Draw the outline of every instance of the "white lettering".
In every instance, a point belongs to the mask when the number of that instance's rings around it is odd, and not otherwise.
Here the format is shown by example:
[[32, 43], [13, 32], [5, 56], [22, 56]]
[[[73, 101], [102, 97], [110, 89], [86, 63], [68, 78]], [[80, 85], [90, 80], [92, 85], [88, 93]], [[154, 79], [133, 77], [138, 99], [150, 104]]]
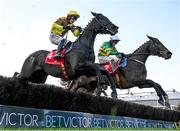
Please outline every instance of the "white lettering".
[[1, 126], [3, 122], [6, 115], [6, 113], [4, 113], [0, 121], [0, 124]]
[[54, 116], [51, 116], [52, 118], [51, 124], [52, 123], [51, 127], [56, 127], [56, 123], [55, 125], [56, 121], [56, 118], [58, 117]]
[[19, 113], [16, 115], [19, 115], [20, 119], [19, 117], [19, 123], [21, 127], [22, 125], [22, 117], [24, 114]]
[[11, 115], [17, 116], [16, 115], [15, 113], [11, 113], [9, 116], [9, 124], [12, 125], [16, 125], [16, 122], [12, 123], [11, 120]]
[[[75, 125], [73, 124], [77, 122], [75, 122], [78, 118], [76, 117], [72, 117], [71, 124], [73, 128], [79, 127], [77, 126], [79, 125]], [[74, 120], [75, 118], [75, 121]]]
[[51, 127], [51, 116], [50, 115], [46, 115], [46, 127]]
[[[32, 123], [32, 118], [30, 114], [26, 114], [24, 117], [24, 123], [26, 126], [30, 126]], [[28, 121], [29, 120], [29, 124]], [[29, 116], [29, 119], [28, 118]]]
[[33, 126], [36, 126], [34, 125], [38, 126], [37, 120], [38, 122], [38, 116], [37, 115], [33, 115]]

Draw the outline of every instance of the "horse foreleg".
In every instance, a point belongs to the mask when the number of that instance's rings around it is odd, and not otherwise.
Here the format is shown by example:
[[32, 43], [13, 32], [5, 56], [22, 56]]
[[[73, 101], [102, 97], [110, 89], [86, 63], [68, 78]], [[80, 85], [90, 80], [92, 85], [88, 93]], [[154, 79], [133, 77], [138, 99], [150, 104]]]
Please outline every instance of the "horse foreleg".
[[160, 84], [156, 83], [155, 82], [156, 86], [162, 94], [163, 96], [163, 103], [166, 107], [171, 108], [169, 101], [168, 95], [166, 93], [162, 88]]
[[87, 83], [88, 80], [86, 76], [84, 75], [80, 76], [77, 80], [73, 80], [74, 83], [73, 83], [71, 88], [69, 89], [71, 93], [72, 92], [76, 92], [77, 91], [79, 86], [83, 87], [88, 85], [88, 81]]
[[71, 89], [74, 83], [74, 80], [67, 80], [61, 79], [60, 81], [60, 85], [61, 85], [65, 88], [63, 89], [70, 90]]
[[170, 108], [169, 100], [168, 99], [168, 95], [166, 93], [159, 84], [154, 82], [154, 81], [147, 79], [146, 80], [135, 83], [139, 85], [136, 85], [140, 88], [154, 88], [159, 98], [158, 102], [162, 105], [166, 106], [166, 107]]

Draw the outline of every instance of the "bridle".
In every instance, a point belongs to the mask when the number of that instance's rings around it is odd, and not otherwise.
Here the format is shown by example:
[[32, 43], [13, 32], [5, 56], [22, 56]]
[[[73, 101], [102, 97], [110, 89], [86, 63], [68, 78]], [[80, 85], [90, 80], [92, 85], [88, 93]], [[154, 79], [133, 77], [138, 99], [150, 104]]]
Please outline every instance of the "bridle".
[[[96, 17], [95, 15], [94, 19], [98, 22], [97, 23], [102, 26], [103, 29], [86, 29], [88, 31], [93, 31], [97, 32], [102, 31], [107, 31], [111, 33], [111, 34], [115, 34], [117, 33], [107, 28], [108, 25], [112, 23], [112, 22], [109, 21], [106, 25], [105, 23], [105, 25], [100, 22]], [[84, 30], [85, 28], [81, 28]]]
[[104, 30], [108, 31], [113, 34], [115, 34], [115, 32], [111, 30], [110, 30], [106, 27], [110, 24], [111, 24], [113, 23], [109, 21], [107, 24], [103, 25], [96, 17], [96, 15], [94, 18], [97, 22], [99, 24], [103, 27], [103, 29], [99, 29], [95, 31], [104, 31]]
[[103, 30], [107, 31], [111, 32], [109, 33], [115, 34], [115, 32], [111, 30], [110, 30], [106, 27], [110, 24], [111, 24], [110, 20], [107, 24], [103, 25], [96, 17], [95, 15], [95, 19], [99, 25], [100, 24], [103, 28], [104, 29], [100, 29], [97, 31], [105, 31]]

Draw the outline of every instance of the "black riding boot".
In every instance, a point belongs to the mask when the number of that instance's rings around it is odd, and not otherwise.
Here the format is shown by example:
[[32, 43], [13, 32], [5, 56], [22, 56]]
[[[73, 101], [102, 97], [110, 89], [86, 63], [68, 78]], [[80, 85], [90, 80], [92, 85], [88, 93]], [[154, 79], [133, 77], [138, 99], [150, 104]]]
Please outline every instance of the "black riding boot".
[[125, 76], [125, 72], [123, 68], [121, 66], [120, 68], [120, 75], [121, 73], [124, 78]]
[[110, 62], [113, 72], [116, 70], [116, 64], [113, 58]]
[[62, 47], [64, 46], [65, 39], [61, 40], [61, 41], [58, 45], [57, 51], [55, 55], [54, 54], [54, 59], [62, 59], [63, 57], [61, 54]]

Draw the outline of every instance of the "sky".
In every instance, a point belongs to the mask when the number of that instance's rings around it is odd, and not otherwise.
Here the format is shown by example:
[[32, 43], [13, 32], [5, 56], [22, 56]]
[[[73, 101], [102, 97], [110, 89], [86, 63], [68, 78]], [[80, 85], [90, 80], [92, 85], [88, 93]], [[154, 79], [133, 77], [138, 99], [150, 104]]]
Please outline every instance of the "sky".
[[[120, 52], [131, 53], [149, 39], [145, 35], [149, 35], [157, 38], [173, 53], [172, 58], [168, 60], [155, 56], [150, 56], [146, 62], [147, 72], [147, 78], [159, 83], [165, 91], [174, 90], [180, 92], [180, 40], [180, 0], [0, 0], [0, 58], [1, 62], [0, 69], [0, 75], [11, 77], [16, 71], [20, 72], [23, 62], [28, 55], [35, 51], [43, 49], [50, 51], [57, 48], [57, 47], [50, 42], [49, 36], [52, 23], [61, 16], [66, 16], [69, 10], [75, 10], [82, 16], [76, 21], [75, 25], [85, 27], [92, 18], [91, 11], [98, 13], [101, 13], [108, 17], [115, 25], [119, 26], [119, 31], [117, 35], [119, 36], [121, 40], [116, 47]], [[99, 47], [104, 41], [108, 41], [110, 36], [100, 34], [102, 35], [97, 35], [94, 48], [96, 55]], [[59, 85], [59, 79], [51, 77], [49, 77], [46, 83]], [[138, 92], [155, 91], [152, 89], [144, 89], [132, 88], [130, 92]], [[76, 38], [69, 34], [68, 40], [74, 41]], [[123, 91], [118, 90], [118, 94]]]

